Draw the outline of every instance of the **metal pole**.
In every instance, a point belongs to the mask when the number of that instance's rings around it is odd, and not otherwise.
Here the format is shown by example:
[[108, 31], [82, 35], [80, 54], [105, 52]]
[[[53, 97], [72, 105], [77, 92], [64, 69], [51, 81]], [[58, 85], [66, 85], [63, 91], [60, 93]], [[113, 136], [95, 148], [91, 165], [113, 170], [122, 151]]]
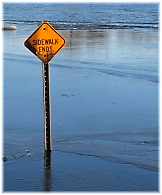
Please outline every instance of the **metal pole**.
[[52, 144], [51, 127], [51, 120], [50, 103], [50, 68], [49, 63], [42, 63], [42, 69], [43, 85], [43, 96], [44, 112], [44, 147], [45, 151], [46, 151], [50, 152], [52, 149]]

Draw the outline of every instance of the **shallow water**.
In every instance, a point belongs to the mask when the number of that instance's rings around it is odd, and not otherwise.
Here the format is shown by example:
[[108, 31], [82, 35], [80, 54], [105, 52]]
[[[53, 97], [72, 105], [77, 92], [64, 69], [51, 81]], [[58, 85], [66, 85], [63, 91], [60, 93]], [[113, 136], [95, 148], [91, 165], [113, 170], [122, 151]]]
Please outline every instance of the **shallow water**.
[[[105, 30], [89, 31], [83, 30], [81, 31], [60, 31], [64, 37], [66, 37], [67, 42], [66, 47], [54, 58], [61, 60], [62, 65], [67, 65], [67, 63], [69, 68], [77, 67], [75, 68], [90, 68], [106, 74], [123, 77], [131, 77], [141, 79], [145, 79], [154, 82], [158, 83], [158, 68], [158, 33], [152, 32], [153, 33], [136, 32], [129, 30]], [[29, 56], [29, 59], [36, 60], [31, 54], [29, 50], [24, 47], [23, 44], [28, 35], [32, 33], [32, 30], [29, 30], [29, 26], [22, 25], [18, 31], [14, 32], [4, 32], [4, 54], [8, 53], [12, 56], [14, 54], [25, 56]], [[54, 61], [52, 61], [50, 66], [53, 66]], [[24, 27], [28, 29], [28, 31], [24, 31]], [[21, 41], [17, 41], [18, 38]], [[16, 48], [13, 50], [12, 48]]]
[[[133, 29], [94, 29], [92, 30], [60, 30], [61, 34], [67, 39], [67, 44], [54, 58], [50, 63], [50, 67], [52, 126], [53, 150], [73, 153], [88, 156], [95, 156], [110, 161], [128, 164], [132, 164], [145, 169], [154, 171], [158, 171], [158, 154], [159, 150], [158, 145], [158, 87], [159, 83], [158, 74], [158, 31], [136, 31]], [[33, 54], [24, 47], [24, 41], [32, 32], [37, 27], [37, 23], [16, 22], [17, 31], [4, 31], [3, 36], [4, 40], [3, 45], [4, 91], [4, 155], [8, 157], [8, 161], [12, 162], [28, 158], [25, 154], [26, 149], [30, 150], [32, 159], [43, 157], [43, 105], [42, 72], [41, 61], [36, 58]]]
[[[131, 36], [127, 36], [127, 42], [122, 49], [116, 46], [121, 45], [124, 40], [120, 38], [123, 33], [120, 29], [118, 33], [114, 30], [109, 30], [102, 32], [98, 32], [104, 36], [97, 36], [94, 42], [90, 35], [94, 36], [94, 32], [86, 31], [75, 31], [71, 33], [75, 36], [70, 36], [70, 31], [62, 31], [68, 42], [67, 46], [50, 62], [51, 72], [51, 98], [52, 122], [53, 150], [69, 151], [86, 155], [89, 150], [88, 155], [95, 155], [117, 161], [131, 163], [154, 170], [158, 170], [158, 65], [157, 42], [157, 35], [147, 38], [148, 35], [144, 33], [135, 33], [129, 30], [128, 34], [133, 34], [138, 37], [141, 35], [144, 42], [132, 40]], [[23, 46], [24, 34], [22, 37], [12, 36], [4, 32], [4, 120], [5, 155], [12, 157], [17, 156], [29, 147], [34, 152], [37, 148], [41, 154], [43, 148], [43, 114], [42, 81], [41, 62]], [[136, 50], [134, 50], [137, 57], [141, 52], [137, 48], [141, 49], [145, 48], [143, 58], [136, 58], [130, 54], [126, 53], [128, 45], [133, 48], [136, 44]], [[104, 41], [109, 34], [112, 38], [109, 45], [112, 54], [106, 61], [107, 51], [107, 43]], [[121, 58], [116, 58], [114, 53], [118, 53]], [[16, 45], [16, 47], [11, 47], [13, 40]], [[150, 61], [146, 54], [144, 54], [150, 52]], [[93, 140], [98, 139], [99, 135], [100, 137], [95, 145]], [[151, 52], [153, 57], [157, 56], [153, 63]], [[148, 65], [140, 67], [139, 63]], [[124, 147], [118, 144], [124, 142]], [[122, 50], [123, 55], [118, 51]], [[95, 53], [102, 53], [96, 56]], [[150, 45], [154, 45], [150, 50]], [[100, 43], [96, 42], [100, 39]], [[141, 152], [138, 154], [139, 148]], [[20, 41], [14, 41], [15, 39]]]

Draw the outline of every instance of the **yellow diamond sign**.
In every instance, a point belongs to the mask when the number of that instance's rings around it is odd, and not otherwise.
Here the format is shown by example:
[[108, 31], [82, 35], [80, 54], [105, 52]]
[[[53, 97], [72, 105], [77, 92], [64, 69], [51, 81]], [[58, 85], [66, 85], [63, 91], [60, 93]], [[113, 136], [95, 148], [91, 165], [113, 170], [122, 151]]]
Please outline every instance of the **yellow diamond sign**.
[[48, 63], [56, 54], [56, 53], [62, 49], [66, 42], [65, 38], [57, 31], [55, 30], [53, 26], [48, 23], [48, 22], [45, 21], [40, 24], [40, 25], [30, 36], [25, 42], [24, 45], [33, 53], [44, 63]]

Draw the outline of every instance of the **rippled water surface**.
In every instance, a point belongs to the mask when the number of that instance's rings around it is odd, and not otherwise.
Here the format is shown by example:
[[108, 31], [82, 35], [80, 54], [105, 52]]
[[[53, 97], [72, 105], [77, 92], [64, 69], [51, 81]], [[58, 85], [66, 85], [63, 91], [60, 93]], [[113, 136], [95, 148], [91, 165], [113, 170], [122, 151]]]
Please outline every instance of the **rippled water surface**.
[[55, 25], [59, 29], [94, 29], [107, 29], [111, 28], [120, 29], [126, 28], [131, 29], [152, 29], [156, 30], [159, 25], [158, 4], [148, 3], [150, 4], [142, 3], [122, 3], [124, 4], [117, 3], [113, 4], [113, 3], [90, 4], [86, 3], [79, 4], [79, 3], [72, 4], [70, 3], [66, 4], [36, 3], [31, 4], [29, 3], [20, 3], [16, 4], [6, 3], [4, 5], [4, 22], [27, 23], [31, 24], [35, 23], [39, 23], [40, 21], [47, 20]]

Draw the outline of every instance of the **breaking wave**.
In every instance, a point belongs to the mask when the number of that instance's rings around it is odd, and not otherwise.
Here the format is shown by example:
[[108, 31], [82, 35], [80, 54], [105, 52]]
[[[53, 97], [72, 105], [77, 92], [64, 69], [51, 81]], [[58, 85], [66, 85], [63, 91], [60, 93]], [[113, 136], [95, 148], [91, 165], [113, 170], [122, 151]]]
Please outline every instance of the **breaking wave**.
[[[50, 22], [56, 29], [61, 30], [87, 30], [104, 29], [157, 29], [159, 28], [159, 24], [157, 23], [121, 23], [122, 22], [116, 23], [100, 22], [96, 23], [90, 22], [59, 22], [47, 21]], [[18, 24], [20, 23], [37, 25], [37, 26], [42, 22], [40, 21], [28, 21], [16, 20], [12, 20], [8, 21], [4, 20], [6, 22], [13, 24]]]

